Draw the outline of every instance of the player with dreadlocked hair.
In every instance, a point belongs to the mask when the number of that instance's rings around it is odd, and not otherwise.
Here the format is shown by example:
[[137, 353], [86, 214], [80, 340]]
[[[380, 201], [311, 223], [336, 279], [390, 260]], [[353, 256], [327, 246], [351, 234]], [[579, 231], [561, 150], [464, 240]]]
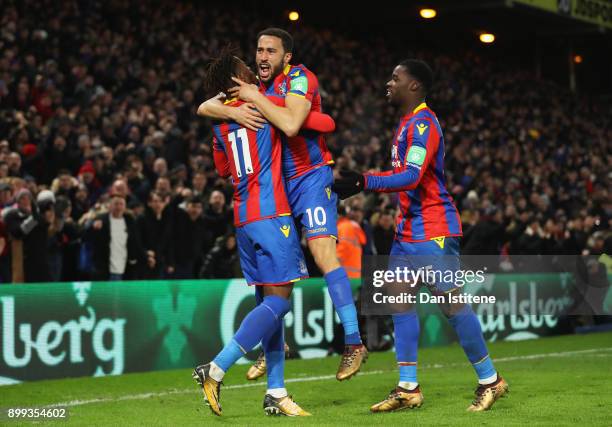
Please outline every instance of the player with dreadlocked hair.
[[225, 91], [236, 84], [230, 78], [244, 73], [244, 77], [248, 79], [250, 83], [256, 84], [257, 80], [254, 74], [243, 61], [236, 56], [237, 50], [232, 45], [228, 45], [223, 48], [218, 56], [210, 61], [206, 67], [204, 81], [204, 88], [207, 94], [218, 95], [225, 98]]
[[[221, 415], [220, 390], [224, 375], [234, 363], [261, 342], [268, 362], [268, 386], [263, 405], [266, 415], [306, 416], [310, 414], [299, 407], [288, 394], [284, 386], [284, 336], [283, 319], [290, 309], [290, 298], [294, 282], [309, 276], [296, 232], [291, 230], [294, 224], [286, 192], [281, 163], [281, 139], [278, 131], [267, 122], [258, 132], [249, 130], [233, 121], [215, 122], [213, 129], [213, 150], [216, 169], [221, 177], [232, 177], [235, 226], [241, 265], [247, 284], [255, 286], [256, 307], [248, 313], [234, 336], [212, 362], [197, 366], [192, 376], [203, 389], [204, 399], [214, 414]], [[237, 77], [246, 82], [256, 83], [255, 75], [229, 46], [206, 67], [205, 89], [224, 98], [223, 92], [233, 85], [231, 77]], [[332, 117], [314, 112], [306, 125], [320, 132], [331, 132], [334, 128]], [[225, 104], [232, 107], [239, 107], [243, 101], [228, 99]]]

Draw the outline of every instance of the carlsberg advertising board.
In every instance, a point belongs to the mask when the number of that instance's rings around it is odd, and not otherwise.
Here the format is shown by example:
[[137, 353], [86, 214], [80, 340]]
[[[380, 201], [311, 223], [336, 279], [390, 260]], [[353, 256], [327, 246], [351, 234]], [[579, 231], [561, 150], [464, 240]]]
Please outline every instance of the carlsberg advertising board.
[[[115, 375], [130, 372], [193, 367], [197, 363], [210, 360], [231, 338], [245, 315], [254, 305], [254, 290], [241, 279], [196, 281], [91, 282], [6, 285], [0, 286], [0, 384], [51, 378]], [[312, 279], [300, 283], [295, 289], [292, 298], [292, 310], [285, 319], [287, 342], [302, 359], [326, 356], [337, 331], [338, 320], [322, 279]], [[557, 318], [553, 315], [540, 318], [532, 316], [489, 316], [485, 310], [475, 306], [488, 339], [519, 339], [551, 334], [557, 330]], [[535, 295], [527, 280], [515, 277], [493, 278], [490, 289], [502, 301], [520, 305], [523, 299], [532, 300], [537, 304], [546, 304], [548, 299], [554, 300], [552, 304], [569, 303], [559, 277], [551, 276], [537, 280], [548, 280], [546, 294]], [[422, 345], [435, 345], [455, 341], [454, 334], [436, 307], [427, 305], [419, 308], [422, 322]], [[356, 291], [360, 284], [353, 281], [353, 287]], [[257, 357], [257, 351], [248, 356]]]

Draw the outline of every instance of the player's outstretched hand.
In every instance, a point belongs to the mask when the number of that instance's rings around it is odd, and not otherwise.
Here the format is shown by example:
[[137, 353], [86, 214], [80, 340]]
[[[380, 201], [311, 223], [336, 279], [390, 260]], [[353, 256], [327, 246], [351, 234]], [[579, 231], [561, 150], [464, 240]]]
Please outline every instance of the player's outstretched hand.
[[332, 187], [333, 191], [337, 193], [338, 197], [343, 200], [356, 194], [364, 190], [365, 184], [365, 178], [363, 174], [349, 170], [341, 170], [339, 173], [342, 178], [336, 179]]

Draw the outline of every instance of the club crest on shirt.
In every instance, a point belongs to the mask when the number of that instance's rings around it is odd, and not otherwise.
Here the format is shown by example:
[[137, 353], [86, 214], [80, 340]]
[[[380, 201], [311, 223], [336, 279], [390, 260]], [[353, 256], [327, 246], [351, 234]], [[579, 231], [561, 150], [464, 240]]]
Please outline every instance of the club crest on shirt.
[[286, 81], [283, 81], [282, 83], [277, 86], [277, 91], [278, 91], [280, 95], [285, 96], [287, 91], [287, 88]]

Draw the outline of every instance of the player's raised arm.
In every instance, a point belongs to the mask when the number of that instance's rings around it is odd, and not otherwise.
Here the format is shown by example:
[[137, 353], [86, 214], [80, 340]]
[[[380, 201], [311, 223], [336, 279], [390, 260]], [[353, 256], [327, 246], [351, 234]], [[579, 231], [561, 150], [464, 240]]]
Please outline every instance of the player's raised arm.
[[[239, 85], [229, 90], [232, 96], [237, 96], [244, 101], [253, 103], [262, 115], [267, 119], [277, 128], [290, 137], [297, 135], [310, 111], [311, 106], [311, 102], [304, 97], [296, 96], [287, 96], [285, 100], [285, 107], [277, 106], [258, 90], [256, 86], [248, 84], [236, 78], [232, 79]], [[290, 91], [287, 95], [291, 95]]]
[[223, 92], [204, 102], [198, 107], [197, 114], [201, 116], [219, 120], [231, 120], [251, 130], [256, 131], [261, 128], [266, 122], [265, 118], [256, 110], [253, 104], [247, 103], [237, 107], [231, 107], [224, 105], [223, 100], [226, 98]]

